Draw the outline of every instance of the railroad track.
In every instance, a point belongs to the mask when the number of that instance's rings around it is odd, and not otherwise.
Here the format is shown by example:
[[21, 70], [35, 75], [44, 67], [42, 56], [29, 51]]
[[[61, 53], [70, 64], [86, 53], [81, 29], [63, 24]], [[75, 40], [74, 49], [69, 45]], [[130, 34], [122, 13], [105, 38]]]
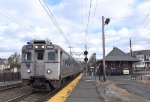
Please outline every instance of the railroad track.
[[62, 89], [70, 83], [74, 78], [70, 80], [61, 86], [60, 88], [52, 90], [53, 91], [47, 92], [35, 92], [31, 91], [16, 97], [5, 102], [45, 102], [56, 94]]
[[31, 91], [22, 95], [16, 97], [5, 102], [42, 102], [46, 101], [50, 98], [52, 97], [64, 87], [62, 86], [61, 88], [55, 89], [49, 92], [35, 92]]
[[48, 93], [52, 93], [50, 92], [37, 92], [35, 93], [34, 93], [28, 97], [21, 100], [18, 102], [35, 102], [42, 101], [43, 100], [43, 96], [47, 95]]
[[31, 91], [29, 92], [24, 94], [16, 97], [7, 101], [8, 102], [17, 102], [33, 94], [33, 92]]
[[0, 87], [0, 91], [3, 91], [15, 88], [23, 86], [22, 85], [22, 83], [16, 83], [14, 84], [2, 86]]
[[16, 97], [5, 102], [43, 102], [45, 99], [46, 97], [46, 99], [51, 96], [54, 92], [55, 92], [57, 91], [45, 92], [35, 92], [31, 91], [29, 92], [24, 94]]

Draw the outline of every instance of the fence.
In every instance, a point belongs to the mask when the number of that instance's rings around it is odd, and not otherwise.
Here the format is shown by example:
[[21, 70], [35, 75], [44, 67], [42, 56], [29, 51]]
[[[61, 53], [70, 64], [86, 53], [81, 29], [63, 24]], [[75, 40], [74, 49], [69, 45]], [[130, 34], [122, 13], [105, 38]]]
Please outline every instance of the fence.
[[142, 74], [133, 73], [132, 75], [131, 73], [131, 80], [142, 80]]
[[5, 73], [0, 73], [0, 82], [11, 81], [18, 80], [22, 79], [21, 78], [20, 72], [15, 73], [11, 72], [7, 73], [9, 72]]

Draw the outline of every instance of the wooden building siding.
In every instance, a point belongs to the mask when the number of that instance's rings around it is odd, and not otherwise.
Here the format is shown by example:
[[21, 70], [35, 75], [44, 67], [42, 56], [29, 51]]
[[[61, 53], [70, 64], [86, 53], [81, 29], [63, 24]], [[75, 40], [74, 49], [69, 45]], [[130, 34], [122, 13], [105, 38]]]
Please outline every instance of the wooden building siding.
[[106, 73], [109, 75], [122, 75], [123, 74], [123, 70], [126, 69], [128, 69], [130, 74], [132, 73], [132, 66], [133, 62], [131, 62], [125, 61], [127, 62], [121, 61], [106, 61]]

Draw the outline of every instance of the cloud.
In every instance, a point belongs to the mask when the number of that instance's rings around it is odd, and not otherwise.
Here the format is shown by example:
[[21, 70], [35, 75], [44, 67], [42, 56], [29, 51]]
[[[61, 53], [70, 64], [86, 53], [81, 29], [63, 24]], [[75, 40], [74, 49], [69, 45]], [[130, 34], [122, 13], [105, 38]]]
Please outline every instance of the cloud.
[[[110, 52], [114, 46], [118, 47], [127, 53], [129, 50], [129, 39], [132, 38], [133, 45], [133, 49], [137, 50], [148, 49], [149, 47], [148, 43], [150, 38], [149, 36], [150, 30], [149, 31], [150, 26], [147, 21], [145, 28], [141, 28], [141, 32], [137, 31], [138, 27], [143, 23], [143, 20], [148, 12], [150, 5], [150, 1], [146, 0], [141, 1], [133, 0], [116, 0], [114, 3], [114, 0], [104, 0], [98, 1], [98, 4], [95, 17], [93, 19], [94, 6], [97, 0], [92, 0], [91, 17], [90, 17], [88, 33], [85, 38], [87, 25], [88, 13], [90, 0], [83, 1], [81, 0], [50, 0], [52, 1], [45, 0], [54, 16], [57, 21], [70, 45], [67, 44], [62, 34], [58, 30], [43, 8], [40, 4], [38, 0], [20, 0], [22, 1], [16, 0], [11, 1], [5, 0], [1, 0], [0, 5], [1, 9], [5, 11], [10, 15], [16, 18], [17, 20], [22, 22], [24, 26], [22, 28], [13, 21], [9, 19], [5, 15], [0, 14], [1, 19], [0, 20], [0, 39], [2, 44], [0, 46], [0, 52], [10, 53], [11, 52], [20, 52], [23, 45], [28, 41], [34, 39], [50, 39], [54, 43], [59, 45], [67, 51], [69, 52], [69, 46], [71, 45], [75, 51], [80, 52], [85, 50], [85, 44], [89, 45], [88, 46], [89, 56], [93, 53], [97, 52], [97, 57], [100, 58], [102, 57], [102, 35], [101, 30], [102, 22], [101, 20], [102, 16], [110, 18], [110, 22], [105, 28], [106, 53]], [[10, 47], [10, 43], [14, 45]]]

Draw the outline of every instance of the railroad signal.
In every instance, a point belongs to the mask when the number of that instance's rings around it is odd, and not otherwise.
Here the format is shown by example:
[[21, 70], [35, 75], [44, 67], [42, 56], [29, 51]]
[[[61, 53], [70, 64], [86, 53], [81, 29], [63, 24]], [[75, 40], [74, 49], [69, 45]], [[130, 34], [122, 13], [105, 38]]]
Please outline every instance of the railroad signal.
[[84, 51], [84, 55], [87, 55], [88, 53], [88, 51]]
[[84, 61], [87, 62], [88, 60], [87, 56], [86, 58], [85, 56]]
[[85, 55], [84, 61], [87, 62], [88, 60], [87, 56], [88, 52], [89, 51], [84, 51], [84, 55]]

